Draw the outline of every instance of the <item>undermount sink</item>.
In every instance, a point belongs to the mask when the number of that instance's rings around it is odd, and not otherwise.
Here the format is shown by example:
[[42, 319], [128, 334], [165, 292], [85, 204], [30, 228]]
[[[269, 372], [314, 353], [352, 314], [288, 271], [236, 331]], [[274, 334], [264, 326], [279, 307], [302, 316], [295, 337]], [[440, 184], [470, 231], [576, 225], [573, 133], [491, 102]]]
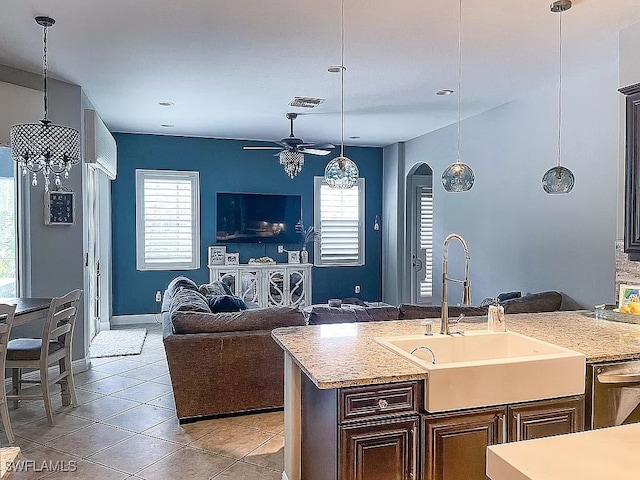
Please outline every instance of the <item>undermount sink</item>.
[[473, 331], [461, 336], [436, 335], [432, 336], [418, 335], [382, 337], [373, 338], [376, 342], [424, 368], [427, 374], [425, 393], [425, 409], [430, 412], [437, 412], [493, 405], [507, 404], [573, 395], [583, 394], [585, 386], [585, 356], [581, 353], [512, 332], [497, 332]]

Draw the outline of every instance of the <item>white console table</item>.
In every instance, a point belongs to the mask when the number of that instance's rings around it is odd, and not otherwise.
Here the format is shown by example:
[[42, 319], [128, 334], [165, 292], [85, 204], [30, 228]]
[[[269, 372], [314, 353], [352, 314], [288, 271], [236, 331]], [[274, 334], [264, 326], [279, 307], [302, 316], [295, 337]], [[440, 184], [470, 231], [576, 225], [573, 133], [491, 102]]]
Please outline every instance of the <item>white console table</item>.
[[235, 296], [240, 297], [243, 301], [257, 303], [260, 307], [275, 306], [297, 306], [301, 308], [312, 303], [311, 291], [312, 283], [311, 272], [312, 264], [284, 264], [256, 265], [252, 264], [209, 266], [210, 274], [210, 282], [221, 281], [228, 285]]

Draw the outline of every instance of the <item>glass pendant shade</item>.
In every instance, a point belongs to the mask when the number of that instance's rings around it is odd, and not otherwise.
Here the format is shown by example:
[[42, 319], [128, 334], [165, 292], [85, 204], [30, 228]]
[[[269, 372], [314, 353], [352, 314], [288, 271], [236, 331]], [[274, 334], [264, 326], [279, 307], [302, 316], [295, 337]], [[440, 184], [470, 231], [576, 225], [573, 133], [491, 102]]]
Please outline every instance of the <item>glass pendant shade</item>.
[[303, 167], [304, 163], [304, 153], [294, 151], [284, 150], [279, 153], [279, 162], [284, 168], [285, 173], [292, 179], [300, 173]]
[[446, 192], [465, 192], [470, 190], [473, 186], [475, 178], [473, 171], [469, 166], [459, 161], [449, 165], [442, 175], [442, 183]]
[[350, 189], [356, 185], [359, 175], [359, 171], [355, 162], [345, 156], [340, 156], [331, 160], [326, 167], [324, 177], [326, 182], [331, 188]]
[[565, 194], [571, 192], [574, 185], [575, 179], [573, 173], [568, 169], [562, 166], [557, 166], [548, 170], [542, 177], [542, 184], [544, 191], [548, 194]]

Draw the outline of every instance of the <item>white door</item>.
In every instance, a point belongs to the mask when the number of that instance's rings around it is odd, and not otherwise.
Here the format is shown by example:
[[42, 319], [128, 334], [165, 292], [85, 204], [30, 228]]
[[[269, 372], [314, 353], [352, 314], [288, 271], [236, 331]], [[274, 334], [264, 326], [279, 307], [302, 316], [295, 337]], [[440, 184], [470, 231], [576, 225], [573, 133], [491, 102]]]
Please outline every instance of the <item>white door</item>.
[[100, 244], [99, 240], [100, 236], [99, 227], [99, 195], [98, 172], [94, 167], [87, 166], [88, 224], [88, 252], [86, 262], [88, 280], [87, 285], [89, 329], [89, 338], [90, 340], [99, 332], [100, 316]]
[[[410, 183], [412, 188], [411, 229], [411, 302], [417, 304], [432, 304], [433, 266], [433, 197], [430, 176], [415, 175]], [[429, 185], [422, 184], [427, 183], [427, 177]]]

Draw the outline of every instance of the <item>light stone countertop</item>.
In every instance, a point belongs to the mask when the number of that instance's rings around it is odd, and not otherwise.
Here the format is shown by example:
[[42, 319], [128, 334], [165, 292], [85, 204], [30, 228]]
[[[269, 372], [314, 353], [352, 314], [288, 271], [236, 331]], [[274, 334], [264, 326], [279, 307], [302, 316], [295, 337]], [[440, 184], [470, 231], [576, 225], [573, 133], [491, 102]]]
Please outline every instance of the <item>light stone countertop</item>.
[[[337, 388], [360, 385], [377, 384], [427, 378], [424, 370], [374, 342], [373, 337], [423, 334], [425, 320], [401, 320], [402, 321], [368, 322], [278, 328], [272, 332], [273, 339], [288, 353], [307, 376], [321, 389]], [[640, 325], [628, 324], [596, 319], [591, 312], [577, 311], [506, 315], [506, 329], [583, 353], [589, 363], [640, 358]], [[486, 330], [486, 317], [476, 317], [463, 320], [460, 324], [462, 330]], [[433, 319], [433, 331], [439, 331], [439, 319]]]
[[487, 457], [487, 475], [493, 480], [566, 480], [570, 479], [591, 480], [615, 479], [620, 480], [635, 480], [639, 478], [637, 457], [640, 446], [640, 423], [632, 424], [566, 435], [561, 435], [533, 440], [489, 446]]

